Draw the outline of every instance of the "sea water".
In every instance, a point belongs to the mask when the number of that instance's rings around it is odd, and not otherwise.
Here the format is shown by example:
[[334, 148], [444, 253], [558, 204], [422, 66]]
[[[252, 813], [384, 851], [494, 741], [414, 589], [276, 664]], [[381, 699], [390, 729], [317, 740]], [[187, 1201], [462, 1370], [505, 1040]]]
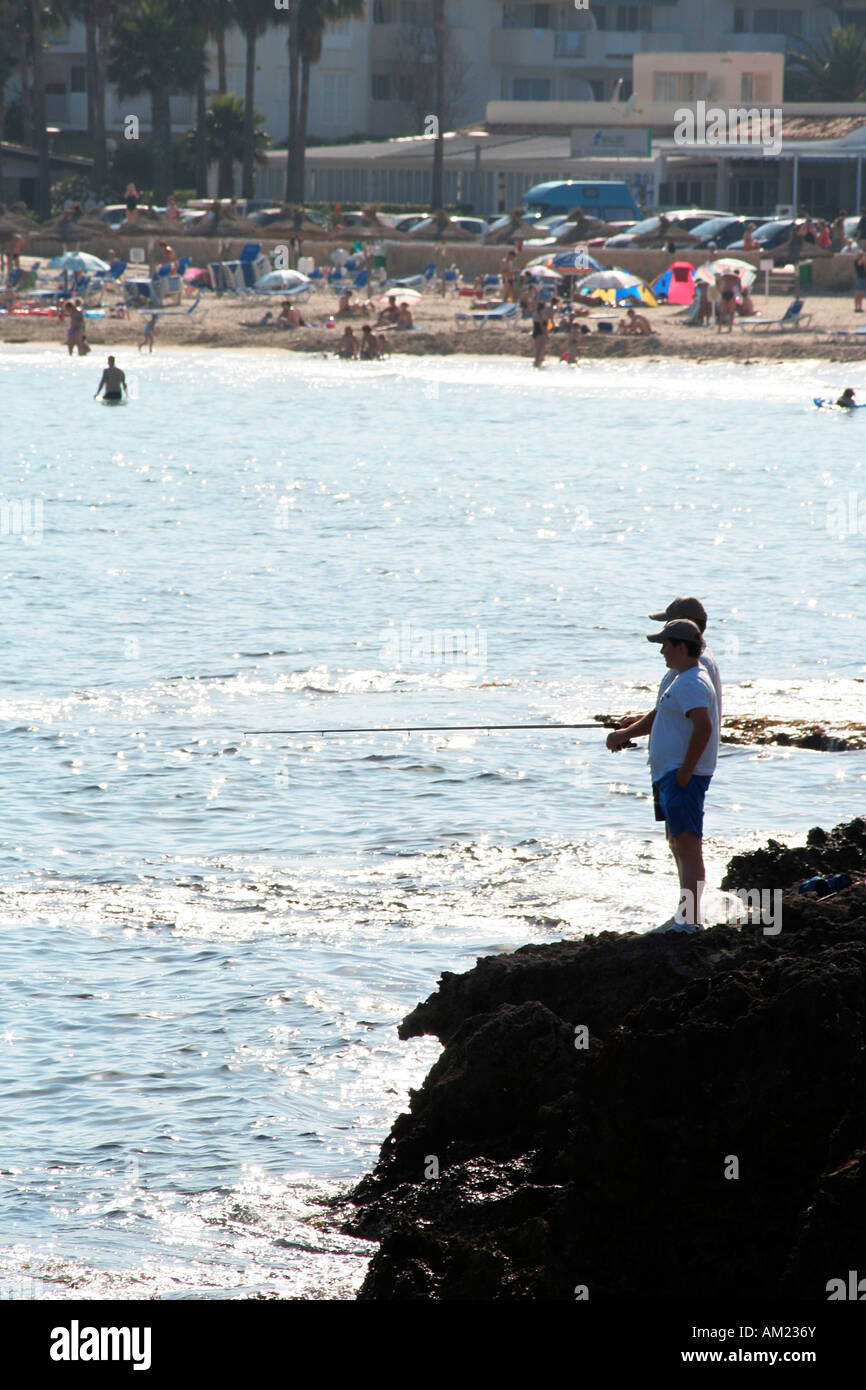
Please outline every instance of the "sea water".
[[[406, 725], [577, 721], [651, 707], [663, 666], [647, 615], [680, 594], [698, 593], [710, 611], [708, 638], [724, 671], [727, 713], [862, 720], [866, 642], [866, 417], [814, 410], [812, 396], [837, 394], [852, 375], [822, 363], [779, 367], [638, 363], [533, 369], [526, 360], [457, 358], [354, 364], [284, 353], [117, 353], [130, 381], [130, 407], [108, 411], [91, 401], [102, 365], [41, 348], [0, 350], [0, 550], [3, 586], [0, 1048], [0, 1297], [352, 1297], [373, 1247], [340, 1234], [327, 1201], [370, 1168], [393, 1120], [440, 1051], [434, 1038], [399, 1042], [395, 1026], [446, 970], [466, 971], [479, 955], [605, 930], [646, 930], [676, 906], [672, 865], [652, 816], [645, 750], [609, 754], [600, 731], [403, 734]], [[707, 876], [716, 887], [732, 852], [863, 812], [866, 754], [724, 747], [707, 805]], [[393, 732], [320, 737], [319, 730], [370, 725]]]

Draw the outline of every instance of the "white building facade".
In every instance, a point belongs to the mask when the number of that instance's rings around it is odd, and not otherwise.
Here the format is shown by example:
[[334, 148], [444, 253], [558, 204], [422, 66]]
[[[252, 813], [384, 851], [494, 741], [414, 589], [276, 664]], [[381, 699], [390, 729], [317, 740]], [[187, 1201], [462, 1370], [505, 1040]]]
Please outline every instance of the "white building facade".
[[[456, 128], [482, 119], [489, 101], [549, 102], [626, 99], [631, 95], [633, 57], [642, 53], [788, 51], [799, 35], [812, 42], [832, 27], [853, 20], [866, 26], [866, 1], [828, 5], [802, 0], [777, 5], [718, 0], [590, 0], [585, 9], [568, 0], [539, 4], [516, 0], [447, 0], [448, 41], [459, 80], [452, 85], [448, 125]], [[341, 23], [325, 32], [321, 57], [311, 71], [309, 136], [330, 143], [352, 136], [382, 137], [420, 134], [414, 75], [430, 42], [430, 0], [367, 0], [364, 19]], [[83, 23], [76, 21], [48, 39], [45, 59], [49, 124], [66, 133], [86, 133], [86, 89]], [[266, 117], [266, 129], [277, 145], [287, 140], [288, 127], [287, 11], [275, 10], [275, 20], [257, 47], [256, 104]], [[145, 97], [122, 100], [109, 91], [107, 117], [109, 133], [119, 135], [125, 115], [137, 114], [146, 133], [150, 123], [149, 103]], [[230, 92], [244, 96], [245, 42], [236, 29], [227, 38], [227, 81]], [[196, 117], [193, 94], [179, 94], [171, 103], [177, 132], [188, 129]], [[216, 92], [215, 53], [211, 45], [208, 91]]]

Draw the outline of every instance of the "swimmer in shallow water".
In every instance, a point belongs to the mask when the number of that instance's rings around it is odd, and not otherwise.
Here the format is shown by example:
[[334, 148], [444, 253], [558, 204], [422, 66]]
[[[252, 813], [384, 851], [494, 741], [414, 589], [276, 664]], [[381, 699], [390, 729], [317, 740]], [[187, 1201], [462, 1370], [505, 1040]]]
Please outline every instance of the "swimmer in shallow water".
[[854, 399], [855, 391], [853, 388], [845, 388], [841, 397], [837, 400], [836, 405], [845, 408], [856, 408], [857, 404]]
[[124, 393], [128, 394], [125, 375], [116, 365], [116, 360], [114, 356], [109, 356], [107, 366], [103, 373], [94, 398], [98, 397], [104, 386], [104, 400], [109, 401], [120, 401]]

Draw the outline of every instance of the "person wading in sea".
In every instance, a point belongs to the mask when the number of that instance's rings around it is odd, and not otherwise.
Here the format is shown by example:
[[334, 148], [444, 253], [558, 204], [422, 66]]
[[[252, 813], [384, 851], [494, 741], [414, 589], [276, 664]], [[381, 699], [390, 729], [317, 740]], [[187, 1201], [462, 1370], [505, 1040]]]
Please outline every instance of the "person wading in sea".
[[116, 366], [115, 356], [108, 356], [108, 366], [104, 370], [99, 385], [95, 394], [94, 399], [98, 398], [104, 387], [104, 400], [110, 400], [117, 401], [121, 400], [124, 392], [128, 396], [128, 391], [124, 372]]

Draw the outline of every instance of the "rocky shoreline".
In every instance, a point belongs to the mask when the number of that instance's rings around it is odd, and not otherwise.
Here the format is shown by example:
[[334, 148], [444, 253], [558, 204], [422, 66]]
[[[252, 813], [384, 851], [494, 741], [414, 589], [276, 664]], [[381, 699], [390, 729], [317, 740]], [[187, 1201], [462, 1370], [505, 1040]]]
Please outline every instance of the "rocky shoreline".
[[[376, 1168], [354, 1189], [348, 1230], [381, 1242], [359, 1295], [361, 1299], [546, 1300], [828, 1299], [828, 1284], [866, 1266], [866, 883], [856, 881], [866, 863], [866, 820], [858, 819], [829, 832], [816, 828], [801, 849], [775, 845], [732, 860], [724, 883], [783, 890], [782, 931], [772, 936], [758, 927], [717, 927], [696, 937], [605, 934], [481, 959], [467, 975], [444, 974], [437, 991], [403, 1020], [400, 1037], [435, 1034], [445, 1049], [385, 1142]], [[845, 871], [856, 879], [850, 888], [822, 901], [798, 895], [796, 888], [810, 874]]]

